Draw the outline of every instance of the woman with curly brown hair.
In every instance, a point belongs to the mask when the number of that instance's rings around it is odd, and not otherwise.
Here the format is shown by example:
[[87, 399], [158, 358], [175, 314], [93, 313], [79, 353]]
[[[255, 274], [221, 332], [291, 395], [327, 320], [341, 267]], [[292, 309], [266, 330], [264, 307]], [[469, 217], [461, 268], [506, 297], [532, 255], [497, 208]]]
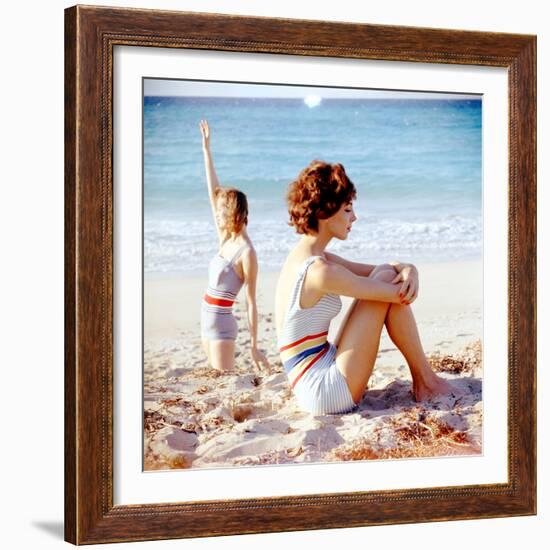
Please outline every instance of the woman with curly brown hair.
[[[412, 375], [414, 398], [421, 400], [453, 391], [449, 383], [434, 374], [424, 353], [410, 304], [416, 299], [418, 291], [418, 273], [415, 265], [396, 262], [374, 265], [352, 262], [324, 250], [332, 239], [346, 240], [356, 219], [352, 203], [356, 196], [356, 190], [341, 164], [313, 161], [290, 186], [287, 197], [290, 222], [303, 237], [288, 256], [279, 276], [276, 293], [276, 315], [278, 342], [282, 362], [292, 388], [301, 406], [314, 414], [335, 414], [350, 411], [361, 400], [374, 366], [384, 324], [393, 341], [406, 358]], [[341, 309], [341, 295], [355, 298], [334, 342], [327, 342], [329, 324]]]
[[251, 356], [256, 366], [269, 366], [265, 356], [257, 347], [257, 324], [256, 285], [258, 270], [258, 264], [255, 251], [246, 229], [248, 221], [248, 205], [246, 195], [237, 189], [221, 187], [214, 166], [210, 149], [210, 129], [207, 122], [202, 120], [200, 126], [209, 198], [219, 241], [219, 251], [210, 262], [208, 275], [209, 279], [208, 286], [202, 302], [201, 313], [201, 335], [204, 350], [212, 367], [224, 371], [233, 369], [235, 360], [235, 342], [237, 335], [237, 324], [232, 311], [233, 304], [242, 286], [246, 286], [247, 316], [251, 339]]

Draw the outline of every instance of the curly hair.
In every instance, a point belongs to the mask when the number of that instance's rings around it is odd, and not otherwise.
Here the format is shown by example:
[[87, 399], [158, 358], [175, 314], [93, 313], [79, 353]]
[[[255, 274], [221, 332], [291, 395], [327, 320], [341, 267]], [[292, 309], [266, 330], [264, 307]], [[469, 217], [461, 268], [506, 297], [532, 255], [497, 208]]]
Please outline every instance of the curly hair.
[[234, 233], [238, 233], [242, 230], [243, 226], [247, 225], [248, 219], [248, 202], [245, 193], [235, 188], [229, 187], [220, 187], [215, 190], [215, 199], [221, 198], [224, 202], [224, 206], [227, 210], [228, 216], [228, 224], [227, 231]]
[[286, 197], [290, 219], [289, 225], [294, 226], [299, 234], [309, 234], [317, 232], [319, 227], [319, 220], [326, 219], [335, 214], [343, 204], [347, 204], [356, 198], [356, 190], [354, 185], [348, 177], [342, 164], [332, 164], [318, 160], [314, 160], [301, 172], [296, 180], [290, 184]]

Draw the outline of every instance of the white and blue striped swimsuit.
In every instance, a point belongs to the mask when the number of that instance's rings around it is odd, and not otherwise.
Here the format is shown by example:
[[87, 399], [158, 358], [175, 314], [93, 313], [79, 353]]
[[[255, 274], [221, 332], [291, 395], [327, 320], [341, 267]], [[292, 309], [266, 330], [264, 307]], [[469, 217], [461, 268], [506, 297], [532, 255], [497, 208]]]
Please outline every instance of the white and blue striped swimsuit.
[[327, 341], [328, 331], [331, 320], [341, 311], [341, 300], [338, 295], [326, 294], [311, 308], [300, 308], [301, 291], [308, 267], [321, 256], [312, 256], [306, 259], [298, 271], [296, 282], [292, 292], [278, 343], [281, 359], [294, 393], [301, 407], [314, 414], [337, 414], [350, 411], [355, 405], [345, 378], [337, 367], [335, 362], [336, 348], [333, 344]]

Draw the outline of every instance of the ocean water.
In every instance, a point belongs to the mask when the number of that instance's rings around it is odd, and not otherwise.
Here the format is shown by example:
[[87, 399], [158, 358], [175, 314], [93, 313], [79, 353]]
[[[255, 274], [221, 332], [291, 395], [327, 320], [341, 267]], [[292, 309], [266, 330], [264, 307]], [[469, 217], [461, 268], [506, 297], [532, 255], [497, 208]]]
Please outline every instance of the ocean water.
[[482, 104], [478, 99], [324, 99], [319, 106], [308, 107], [301, 98], [237, 98], [157, 97], [145, 96], [144, 104], [144, 272], [200, 273], [205, 271], [211, 256], [217, 252], [217, 241], [207, 195], [199, 127], [199, 120], [208, 119], [211, 129], [211, 148], [217, 173], [222, 185], [232, 185], [246, 192], [249, 202], [249, 234], [255, 246], [262, 270], [278, 270], [288, 252], [299, 238], [288, 224], [285, 197], [287, 186], [312, 159], [342, 163], [357, 189], [357, 199], [354, 204], [357, 219], [347, 240], [330, 243], [329, 249], [350, 259], [370, 263], [386, 261], [441, 261], [482, 257]]

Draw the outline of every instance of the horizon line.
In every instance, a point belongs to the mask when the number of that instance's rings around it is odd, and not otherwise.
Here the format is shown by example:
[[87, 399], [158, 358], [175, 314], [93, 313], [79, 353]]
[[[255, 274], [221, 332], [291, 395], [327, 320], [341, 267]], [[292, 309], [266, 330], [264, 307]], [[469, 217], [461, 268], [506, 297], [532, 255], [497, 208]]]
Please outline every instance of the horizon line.
[[[481, 101], [483, 94], [457, 94], [450, 92], [441, 92], [436, 94], [428, 92], [425, 97], [413, 97], [383, 96], [359, 97], [326, 97], [318, 96], [323, 101], [337, 100], [352, 101], [375, 100], [443, 100]], [[231, 95], [184, 95], [162, 94], [143, 94], [147, 98], [172, 98], [195, 99], [248, 99], [293, 100], [304, 101], [305, 97], [295, 96], [281, 96], [277, 97], [271, 96], [249, 96], [243, 95], [239, 96]], [[452, 97], [440, 97], [442, 96], [454, 96]], [[417, 92], [411, 92], [416, 94], [421, 95]], [[309, 95], [316, 96], [318, 94], [311, 94]]]

